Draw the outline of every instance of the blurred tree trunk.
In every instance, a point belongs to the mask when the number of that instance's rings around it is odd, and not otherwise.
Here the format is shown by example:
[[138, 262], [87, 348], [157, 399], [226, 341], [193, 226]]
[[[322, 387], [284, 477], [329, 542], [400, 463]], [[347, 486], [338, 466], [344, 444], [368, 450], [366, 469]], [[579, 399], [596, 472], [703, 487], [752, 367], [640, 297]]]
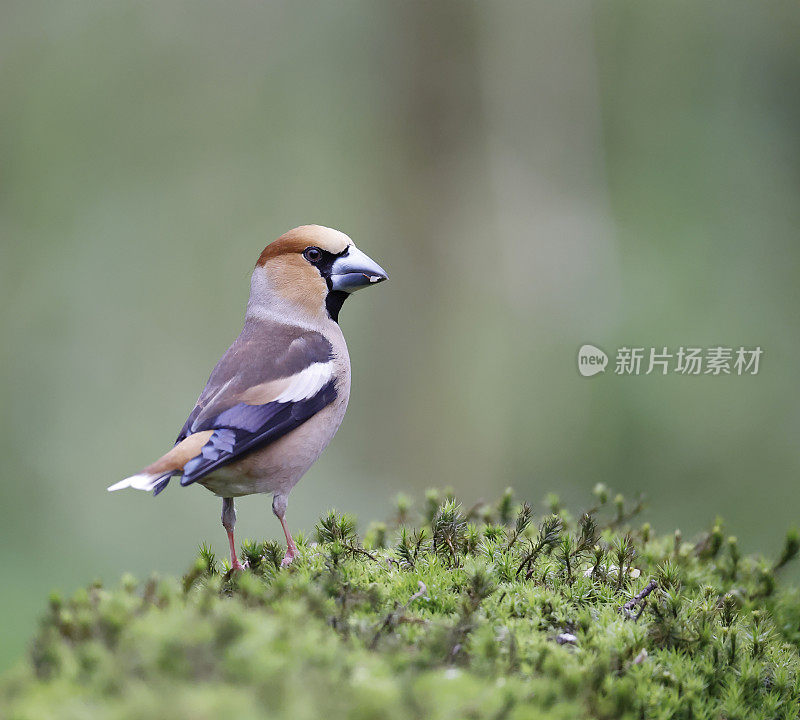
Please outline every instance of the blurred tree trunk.
[[[484, 436], [478, 425], [488, 425], [490, 435], [497, 430], [499, 418], [492, 418], [493, 406], [487, 403], [482, 411], [471, 406], [480, 388], [469, 386], [470, 380], [483, 377], [478, 363], [478, 345], [485, 351], [491, 344], [491, 334], [476, 313], [476, 301], [487, 289], [480, 287], [492, 273], [493, 242], [487, 236], [491, 215], [486, 156], [478, 10], [475, 4], [456, 2], [411, 2], [392, 5], [392, 25], [399, 38], [389, 49], [396, 143], [401, 155], [392, 196], [399, 200], [394, 207], [393, 232], [408, 251], [404, 272], [414, 273], [420, 293], [405, 299], [394, 322], [413, 324], [408, 347], [409, 368], [398, 397], [400, 408], [394, 430], [407, 438], [396, 447], [416, 449], [415, 457], [401, 460], [416, 477], [430, 472], [430, 485], [443, 476], [455, 482], [464, 477], [475, 478], [491, 468], [500, 449], [497, 441]], [[446, 423], [456, 431], [444, 433], [436, 430]], [[499, 348], [494, 360], [502, 360]]]

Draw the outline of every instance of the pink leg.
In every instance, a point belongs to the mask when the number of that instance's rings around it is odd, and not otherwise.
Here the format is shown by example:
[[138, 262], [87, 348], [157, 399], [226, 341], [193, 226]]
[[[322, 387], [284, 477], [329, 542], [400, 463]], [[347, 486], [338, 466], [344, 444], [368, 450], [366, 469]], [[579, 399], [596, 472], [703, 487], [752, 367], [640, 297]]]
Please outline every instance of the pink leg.
[[234, 535], [232, 530], [227, 530], [227, 533], [230, 547], [231, 559], [231, 565], [234, 570], [244, 570], [245, 568], [243, 564], [239, 560], [237, 556], [236, 547], [234, 539]]
[[221, 518], [223, 526], [226, 530], [229, 542], [231, 558], [231, 565], [233, 570], [242, 570], [245, 568], [238, 559], [234, 537], [234, 528], [236, 520], [236, 513], [233, 498], [223, 498], [222, 518]]
[[286, 567], [298, 556], [298, 551], [286, 524], [284, 516], [279, 516], [280, 523], [284, 532], [287, 544], [287, 551], [281, 563], [281, 567]]

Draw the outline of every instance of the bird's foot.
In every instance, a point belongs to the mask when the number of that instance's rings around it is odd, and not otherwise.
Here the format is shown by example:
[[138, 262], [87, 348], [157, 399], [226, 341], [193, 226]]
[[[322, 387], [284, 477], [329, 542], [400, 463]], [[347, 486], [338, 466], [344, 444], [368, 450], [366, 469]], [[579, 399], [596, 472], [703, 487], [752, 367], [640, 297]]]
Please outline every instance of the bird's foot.
[[284, 568], [289, 566], [297, 556], [297, 550], [289, 547], [281, 563], [281, 567]]
[[235, 570], [244, 570], [248, 567], [248, 563], [246, 563], [242, 564], [238, 559], [239, 558], [234, 558], [232, 561], [232, 569]]

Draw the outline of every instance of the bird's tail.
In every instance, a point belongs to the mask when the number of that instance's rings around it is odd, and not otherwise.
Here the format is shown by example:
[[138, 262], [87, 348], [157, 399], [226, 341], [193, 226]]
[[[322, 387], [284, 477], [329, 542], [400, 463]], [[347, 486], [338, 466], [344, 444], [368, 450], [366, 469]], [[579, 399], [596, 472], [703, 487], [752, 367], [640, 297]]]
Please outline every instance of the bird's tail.
[[177, 444], [167, 453], [139, 473], [124, 479], [108, 487], [110, 492], [126, 488], [131, 488], [148, 491], [154, 491], [154, 495], [160, 493], [167, 485], [171, 476], [182, 472], [185, 464], [201, 452], [202, 448], [211, 436], [213, 431], [208, 430], [192, 434]]
[[174, 470], [169, 472], [160, 474], [143, 472], [124, 479], [112, 485], [107, 488], [109, 492], [127, 488], [131, 488], [148, 491], [153, 490], [162, 483], [166, 486], [169, 479], [174, 473]]

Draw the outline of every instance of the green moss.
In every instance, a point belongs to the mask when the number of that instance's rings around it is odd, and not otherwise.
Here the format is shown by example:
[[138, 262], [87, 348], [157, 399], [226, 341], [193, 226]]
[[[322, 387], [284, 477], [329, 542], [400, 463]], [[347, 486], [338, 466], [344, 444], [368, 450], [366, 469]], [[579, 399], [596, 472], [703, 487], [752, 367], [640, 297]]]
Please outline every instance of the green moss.
[[464, 510], [449, 493], [428, 492], [415, 526], [412, 501], [401, 496], [392, 523], [373, 524], [362, 543], [352, 516], [330, 513], [321, 519], [311, 540], [300, 539], [300, 557], [289, 571], [279, 569], [281, 550], [272, 542], [244, 542], [241, 555], [251, 569], [233, 574], [204, 547], [184, 578], [137, 582], [128, 575], [111, 591], [96, 583], [67, 600], [53, 595], [27, 662], [0, 683], [0, 716], [14, 720], [93, 718], [320, 718], [539, 718], [573, 720], [577, 718], [797, 718], [800, 711], [800, 593], [783, 588], [775, 575], [798, 555], [798, 533], [790, 532], [775, 562], [742, 555], [734, 538], [726, 538], [721, 521], [695, 543], [685, 542], [679, 533], [658, 537], [647, 524], [635, 530], [630, 523], [638, 508], [598, 487], [595, 506], [576, 521], [552, 496], [546, 514], [537, 518], [528, 504], [518, 505], [508, 490], [497, 503]]

